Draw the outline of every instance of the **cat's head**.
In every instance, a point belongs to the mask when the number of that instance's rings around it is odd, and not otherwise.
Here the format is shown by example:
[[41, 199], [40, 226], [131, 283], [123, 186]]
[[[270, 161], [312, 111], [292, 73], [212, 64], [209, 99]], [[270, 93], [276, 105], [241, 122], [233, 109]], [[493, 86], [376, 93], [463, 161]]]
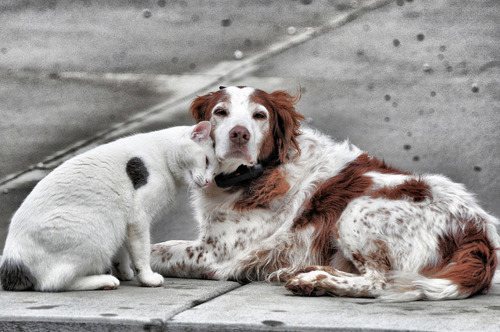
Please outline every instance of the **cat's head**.
[[205, 187], [211, 184], [218, 168], [218, 163], [215, 154], [213, 141], [211, 138], [211, 131], [212, 127], [210, 122], [206, 121], [203, 121], [192, 127], [190, 136], [192, 147], [188, 147], [184, 153], [187, 153], [186, 158], [186, 164], [185, 171], [186, 179], [190, 186], [195, 186], [201, 188]]

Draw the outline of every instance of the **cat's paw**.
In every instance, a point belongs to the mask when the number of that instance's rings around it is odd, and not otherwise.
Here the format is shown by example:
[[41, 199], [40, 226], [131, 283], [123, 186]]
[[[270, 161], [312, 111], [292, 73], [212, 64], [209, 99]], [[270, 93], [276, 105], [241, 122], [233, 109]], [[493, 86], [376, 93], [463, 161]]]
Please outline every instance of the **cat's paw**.
[[120, 284], [118, 279], [111, 275], [94, 275], [90, 276], [78, 277], [64, 290], [78, 291], [91, 290], [112, 290], [117, 289]]
[[163, 285], [164, 281], [164, 277], [161, 275], [157, 273], [141, 273], [137, 276], [142, 286], [151, 287], [159, 287]]
[[133, 280], [134, 276], [134, 272], [132, 268], [130, 266], [126, 266], [116, 263], [117, 264], [113, 264], [112, 273], [117, 278], [122, 281], [128, 281]]
[[115, 277], [110, 275], [106, 275], [104, 279], [103, 277], [102, 283], [103, 281], [103, 285], [97, 289], [104, 290], [113, 290], [117, 289], [120, 284], [120, 281], [116, 278]]

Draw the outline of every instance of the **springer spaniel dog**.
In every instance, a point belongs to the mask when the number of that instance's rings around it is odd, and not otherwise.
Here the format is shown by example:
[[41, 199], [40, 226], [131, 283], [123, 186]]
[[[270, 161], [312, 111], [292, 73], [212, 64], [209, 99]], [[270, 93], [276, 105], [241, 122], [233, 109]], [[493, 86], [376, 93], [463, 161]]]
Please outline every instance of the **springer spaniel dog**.
[[461, 184], [454, 183], [444, 176], [411, 174], [389, 166], [347, 142], [337, 143], [326, 135], [300, 125], [303, 118], [293, 107], [299, 99], [281, 90], [270, 93], [248, 87], [222, 87], [218, 91], [196, 98], [189, 109], [196, 121], [211, 121], [216, 154], [220, 163], [220, 173], [213, 184], [192, 194], [200, 233], [197, 241], [169, 241], [152, 246], [152, 268], [165, 276], [245, 281], [262, 280], [286, 282], [286, 288], [297, 295], [329, 295], [359, 297], [375, 297], [395, 301], [458, 299], [489, 291], [497, 264], [497, 251], [500, 246], [500, 238], [496, 230], [498, 220], [483, 210]]

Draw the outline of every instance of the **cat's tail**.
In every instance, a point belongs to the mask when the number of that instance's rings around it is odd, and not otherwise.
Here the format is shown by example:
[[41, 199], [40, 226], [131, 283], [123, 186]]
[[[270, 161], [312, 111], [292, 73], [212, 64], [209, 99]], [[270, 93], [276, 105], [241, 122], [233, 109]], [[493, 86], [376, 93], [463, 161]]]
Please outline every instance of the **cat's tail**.
[[4, 259], [2, 264], [0, 267], [0, 282], [4, 290], [9, 291], [24, 291], [33, 290], [36, 283], [36, 279], [25, 264], [19, 261], [15, 261], [7, 259]]

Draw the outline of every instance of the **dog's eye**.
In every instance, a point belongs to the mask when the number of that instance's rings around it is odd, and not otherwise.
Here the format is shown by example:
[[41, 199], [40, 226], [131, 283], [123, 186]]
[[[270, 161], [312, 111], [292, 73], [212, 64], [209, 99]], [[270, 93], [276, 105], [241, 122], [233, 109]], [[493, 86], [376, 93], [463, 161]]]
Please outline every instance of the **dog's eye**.
[[257, 112], [253, 115], [254, 119], [261, 120], [263, 120], [267, 118], [267, 115], [265, 113], [261, 112]]
[[227, 116], [228, 114], [226, 110], [219, 108], [217, 109], [213, 112], [213, 113], [218, 116], [223, 117]]

